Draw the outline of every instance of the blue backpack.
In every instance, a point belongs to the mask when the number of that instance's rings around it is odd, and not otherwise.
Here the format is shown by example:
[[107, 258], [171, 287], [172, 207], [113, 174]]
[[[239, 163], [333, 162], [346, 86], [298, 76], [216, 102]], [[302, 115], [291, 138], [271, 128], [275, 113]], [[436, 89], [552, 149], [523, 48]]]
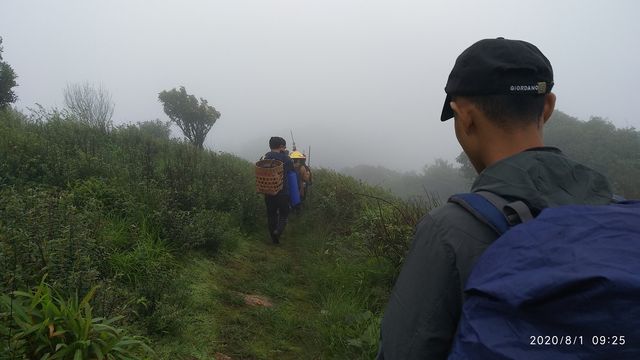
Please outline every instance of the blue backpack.
[[544, 209], [535, 219], [524, 202], [509, 202], [490, 192], [453, 195], [450, 201], [459, 204], [501, 235], [478, 259], [465, 286], [465, 300], [456, 336], [448, 359], [640, 359], [640, 202], [621, 202], [600, 206], [570, 205]]

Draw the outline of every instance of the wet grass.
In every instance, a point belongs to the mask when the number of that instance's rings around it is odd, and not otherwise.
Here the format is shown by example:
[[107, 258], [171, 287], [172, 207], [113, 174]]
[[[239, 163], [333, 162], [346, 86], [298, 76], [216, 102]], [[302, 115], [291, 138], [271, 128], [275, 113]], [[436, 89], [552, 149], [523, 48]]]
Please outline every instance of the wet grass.
[[[236, 359], [370, 359], [375, 355], [382, 302], [379, 298], [387, 289], [389, 269], [386, 265], [351, 253], [338, 254], [327, 251], [330, 242], [336, 242], [321, 230], [305, 231], [303, 224], [291, 224], [280, 245], [272, 245], [263, 233], [240, 240], [237, 250], [211, 258], [201, 254], [191, 254], [183, 269], [183, 276], [189, 279], [191, 292], [189, 303], [185, 304], [190, 315], [185, 318], [177, 335], [170, 338], [162, 338], [157, 341], [158, 351], [164, 359], [213, 359], [218, 352]], [[266, 295], [273, 303], [273, 307], [252, 307], [244, 304], [242, 294]]]

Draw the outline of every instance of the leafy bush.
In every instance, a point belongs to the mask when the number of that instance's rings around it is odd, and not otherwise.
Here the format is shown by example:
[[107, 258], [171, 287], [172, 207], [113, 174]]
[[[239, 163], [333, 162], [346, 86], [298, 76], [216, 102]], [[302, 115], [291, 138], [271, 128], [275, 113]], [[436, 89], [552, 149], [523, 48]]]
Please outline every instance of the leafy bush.
[[47, 273], [56, 285], [68, 291], [75, 289], [86, 291], [101, 278], [99, 260], [105, 255], [105, 247], [96, 241], [96, 230], [101, 221], [95, 212], [77, 208], [73, 203], [73, 198], [68, 191], [60, 191], [47, 187], [20, 188], [8, 187], [0, 191], [0, 196], [3, 200], [0, 204], [0, 256], [6, 263], [4, 268], [10, 270], [3, 274], [4, 282], [0, 285], [3, 292], [9, 291], [8, 283], [17, 288], [29, 288], [35, 284]]
[[414, 232], [415, 227], [423, 216], [440, 203], [436, 198], [427, 195], [404, 200], [393, 197], [390, 193], [379, 188], [370, 186], [354, 179], [328, 170], [320, 169], [315, 171], [315, 179], [311, 196], [309, 214], [318, 223], [328, 224], [331, 228], [330, 233], [348, 237], [354, 233], [358, 236], [350, 244], [359, 244], [367, 255], [382, 258], [391, 262], [395, 268], [399, 269], [406, 253]]
[[323, 169], [316, 169], [314, 172], [314, 183], [308, 195], [309, 211], [311, 217], [321, 223], [323, 223], [331, 226], [333, 232], [337, 234], [350, 234], [354, 228], [354, 224], [359, 220], [366, 202], [366, 195], [378, 196], [384, 198], [392, 198], [389, 194], [381, 189], [364, 185], [362, 182], [350, 177], [339, 174], [334, 171]]
[[95, 312], [103, 316], [123, 313], [125, 322], [140, 324], [150, 333], [166, 333], [178, 326], [182, 309], [181, 304], [188, 291], [174, 276], [178, 271], [179, 256], [187, 249], [206, 249], [212, 252], [233, 248], [244, 232], [253, 228], [265, 220], [256, 216], [263, 206], [255, 193], [252, 164], [231, 155], [199, 150], [184, 142], [169, 139], [169, 126], [158, 121], [118, 127], [107, 133], [78, 122], [66, 113], [39, 107], [28, 117], [14, 110], [0, 111], [0, 199], [0, 266], [8, 271], [0, 272], [0, 290], [5, 293], [34, 286], [46, 273], [51, 284], [66, 292], [84, 292], [97, 285], [106, 290], [96, 296]]
[[118, 318], [107, 319], [93, 316], [90, 302], [97, 289], [91, 289], [80, 301], [77, 293], [71, 297], [65, 298], [43, 281], [32, 291], [26, 292], [14, 291], [11, 296], [0, 295], [0, 333], [9, 340], [0, 345], [0, 354], [3, 358], [48, 359], [142, 359], [154, 353], [141, 338], [128, 336], [125, 331], [114, 326]]
[[362, 236], [364, 244], [370, 255], [384, 258], [391, 262], [398, 272], [409, 248], [416, 226], [424, 215], [440, 204], [438, 200], [429, 196], [415, 197], [407, 201], [391, 201], [376, 197], [368, 196], [369, 201], [362, 211], [362, 216], [356, 227]]

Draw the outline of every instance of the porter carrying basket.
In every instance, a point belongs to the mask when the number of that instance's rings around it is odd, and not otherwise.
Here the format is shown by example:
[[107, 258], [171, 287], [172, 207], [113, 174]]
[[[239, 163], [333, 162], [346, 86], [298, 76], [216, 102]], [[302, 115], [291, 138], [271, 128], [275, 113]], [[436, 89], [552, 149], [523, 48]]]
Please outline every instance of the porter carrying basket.
[[281, 161], [273, 159], [265, 159], [257, 162], [255, 167], [256, 183], [256, 189], [258, 193], [262, 193], [268, 195], [275, 195], [283, 189], [284, 169], [283, 164]]

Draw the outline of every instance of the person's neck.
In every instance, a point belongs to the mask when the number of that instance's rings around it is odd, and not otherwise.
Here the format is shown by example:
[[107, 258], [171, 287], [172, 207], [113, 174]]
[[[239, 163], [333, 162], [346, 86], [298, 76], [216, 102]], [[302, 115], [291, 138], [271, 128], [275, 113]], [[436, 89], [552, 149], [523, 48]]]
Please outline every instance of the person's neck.
[[482, 157], [485, 168], [490, 166], [506, 158], [532, 148], [544, 146], [542, 136], [537, 132], [531, 132], [519, 131], [500, 134], [487, 141], [487, 144], [491, 144], [486, 149]]

